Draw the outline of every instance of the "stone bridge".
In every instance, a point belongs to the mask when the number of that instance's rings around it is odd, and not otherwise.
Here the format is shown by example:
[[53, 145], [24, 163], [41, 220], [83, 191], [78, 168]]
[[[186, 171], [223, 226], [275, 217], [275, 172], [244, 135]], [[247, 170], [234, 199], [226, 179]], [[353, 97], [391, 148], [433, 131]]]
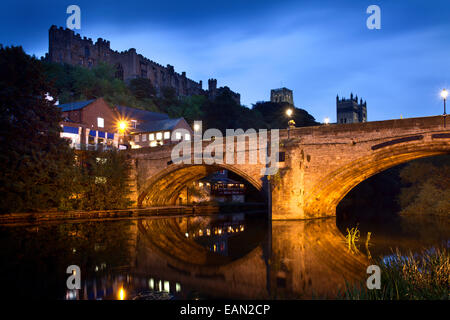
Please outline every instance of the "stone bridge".
[[[267, 196], [274, 220], [315, 218], [335, 215], [336, 206], [349, 191], [367, 178], [396, 165], [419, 158], [450, 153], [450, 132], [448, 115], [428, 117], [403, 119], [351, 124], [335, 124], [296, 128], [289, 130], [280, 130], [278, 171], [275, 175], [265, 176], [265, 162], [259, 160], [257, 164], [232, 164], [228, 162], [210, 164], [204, 163], [174, 164], [171, 160], [171, 152], [174, 145], [168, 145], [155, 148], [146, 148], [131, 150], [133, 191], [133, 196], [138, 206], [147, 206], [175, 204], [180, 194], [188, 183], [200, 179], [217, 170], [226, 169], [236, 173]], [[240, 151], [248, 158], [253, 150], [251, 142], [247, 139], [244, 150]], [[224, 159], [227, 159], [226, 153], [231, 151], [224, 146]], [[204, 151], [211, 142], [203, 141]], [[235, 161], [239, 153], [234, 152], [232, 157]], [[257, 150], [267, 147], [258, 145]], [[197, 155], [192, 150], [192, 159]]]

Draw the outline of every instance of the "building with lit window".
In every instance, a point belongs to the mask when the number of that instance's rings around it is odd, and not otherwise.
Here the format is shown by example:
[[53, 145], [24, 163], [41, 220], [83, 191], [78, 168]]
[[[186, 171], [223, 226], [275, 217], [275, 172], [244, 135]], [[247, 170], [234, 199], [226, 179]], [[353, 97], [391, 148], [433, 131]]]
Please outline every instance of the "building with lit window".
[[[104, 150], [112, 148], [117, 148], [122, 149], [131, 147], [132, 148], [151, 147], [168, 144], [172, 143], [172, 132], [177, 129], [185, 129], [183, 134], [176, 133], [175, 141], [190, 140], [193, 132], [190, 126], [183, 118], [171, 119], [167, 114], [154, 112], [123, 106], [110, 107], [103, 98], [74, 102], [58, 105], [62, 112], [63, 120], [61, 124], [62, 129], [61, 136], [69, 140], [73, 148], [80, 150]], [[123, 125], [122, 130], [119, 126]]]
[[197, 188], [202, 188], [205, 192], [206, 196], [202, 199], [198, 199], [194, 196], [191, 196], [189, 200], [192, 201], [201, 202], [201, 200], [206, 201], [229, 202], [245, 202], [246, 187], [244, 183], [239, 181], [234, 180], [229, 178], [227, 170], [221, 170], [198, 181], [194, 183]]
[[[121, 119], [125, 119], [127, 122], [127, 142], [132, 148], [153, 147], [172, 143], [184, 140], [191, 140], [193, 132], [191, 128], [184, 118], [170, 119], [167, 114], [153, 112], [122, 106], [117, 106], [116, 109]], [[178, 132], [176, 133], [172, 140], [172, 132], [178, 129], [184, 129], [184, 133]]]
[[117, 118], [116, 114], [110, 106], [105, 102], [103, 98], [74, 102], [58, 105], [62, 112], [63, 121], [61, 123], [62, 130], [61, 135], [64, 138], [69, 140], [72, 147], [76, 149], [91, 150], [114, 148], [118, 146], [117, 122]]

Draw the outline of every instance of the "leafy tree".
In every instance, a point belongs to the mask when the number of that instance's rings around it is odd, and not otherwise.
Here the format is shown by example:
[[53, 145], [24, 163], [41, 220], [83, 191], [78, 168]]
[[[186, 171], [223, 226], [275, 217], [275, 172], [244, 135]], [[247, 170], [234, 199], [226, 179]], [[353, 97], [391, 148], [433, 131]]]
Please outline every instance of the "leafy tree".
[[21, 47], [0, 47], [0, 166], [2, 174], [0, 176], [0, 212], [6, 212], [25, 211], [39, 209], [46, 209], [59, 206], [61, 199], [67, 198], [70, 193], [69, 186], [73, 177], [73, 152], [66, 141], [60, 137], [60, 126], [61, 114], [59, 109], [54, 106], [54, 102], [46, 99], [46, 94], [55, 95], [55, 90], [46, 78], [40, 61], [33, 57], [28, 56]]
[[306, 111], [302, 109], [292, 107], [292, 106], [286, 103], [263, 102], [259, 102], [254, 104], [252, 110], [259, 112], [265, 122], [266, 122], [270, 129], [285, 129], [289, 120], [286, 115], [286, 111], [289, 107], [293, 109], [293, 113], [292, 118], [295, 122], [297, 127], [318, 125], [313, 116], [312, 116]]
[[83, 154], [80, 165], [78, 166], [77, 177], [74, 184], [74, 196], [71, 201], [71, 207], [76, 209], [89, 210], [123, 209], [129, 207], [132, 203], [128, 197], [130, 193], [129, 178], [130, 166], [125, 153], [116, 150], [106, 151], [107, 152], [91, 151]]
[[156, 91], [151, 82], [150, 79], [144, 78], [137, 78], [131, 80], [129, 86], [131, 93], [138, 99], [142, 99], [155, 97]]
[[398, 199], [402, 209], [401, 214], [425, 214], [450, 215], [450, 156], [446, 155], [427, 159], [422, 159], [409, 163], [400, 173], [400, 177], [406, 186], [402, 189]]

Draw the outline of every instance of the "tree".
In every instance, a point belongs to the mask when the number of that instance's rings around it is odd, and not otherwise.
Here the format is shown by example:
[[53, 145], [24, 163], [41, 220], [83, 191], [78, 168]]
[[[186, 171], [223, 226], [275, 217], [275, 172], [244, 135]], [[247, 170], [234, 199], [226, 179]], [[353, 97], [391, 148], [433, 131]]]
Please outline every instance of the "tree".
[[150, 79], [144, 78], [135, 78], [130, 81], [129, 87], [131, 91], [132, 94], [138, 99], [152, 98], [156, 93], [156, 91], [152, 84]]
[[56, 90], [51, 86], [45, 76], [41, 62], [25, 53], [21, 47], [0, 47], [0, 168], [2, 173], [0, 177], [0, 212], [23, 211], [41, 209], [46, 209], [59, 206], [61, 199], [68, 198], [71, 189], [67, 187], [73, 177], [73, 152], [66, 141], [60, 137], [60, 129], [61, 114], [59, 109], [54, 106], [54, 101], [46, 100], [46, 94], [56, 95]]
[[256, 111], [260, 113], [264, 121], [266, 122], [270, 129], [285, 129], [287, 126], [288, 119], [285, 112], [289, 108], [293, 108], [293, 114], [292, 118], [295, 122], [297, 127], [309, 126], [318, 125], [313, 116], [306, 111], [302, 109], [293, 107], [286, 103], [263, 102], [259, 102], [254, 104], [252, 110]]
[[401, 208], [401, 214], [425, 214], [450, 215], [450, 156], [445, 155], [437, 157], [421, 159], [410, 163], [401, 170], [400, 177], [405, 185], [402, 189], [399, 197], [399, 201]]
[[104, 152], [96, 151], [91, 151], [84, 153], [77, 168], [77, 173], [73, 188], [76, 196], [72, 197], [70, 208], [86, 210], [97, 210], [120, 209], [129, 207], [132, 203], [128, 197], [130, 193], [129, 176], [130, 165], [127, 158], [126, 154], [117, 150], [113, 150]]

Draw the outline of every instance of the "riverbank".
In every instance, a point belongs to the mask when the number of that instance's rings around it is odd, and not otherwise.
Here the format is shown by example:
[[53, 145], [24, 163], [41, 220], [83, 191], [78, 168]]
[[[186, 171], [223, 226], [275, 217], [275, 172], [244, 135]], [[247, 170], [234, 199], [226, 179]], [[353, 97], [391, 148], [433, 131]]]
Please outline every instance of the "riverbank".
[[419, 254], [410, 253], [404, 256], [398, 251], [376, 263], [381, 268], [381, 289], [368, 290], [365, 281], [356, 285], [348, 285], [346, 291], [340, 295], [339, 299], [362, 300], [450, 300], [450, 262], [449, 253], [447, 248], [442, 248], [438, 249], [431, 249]]
[[24, 213], [12, 213], [0, 215], [0, 225], [11, 225], [57, 221], [70, 221], [93, 220], [123, 219], [160, 216], [163, 217], [170, 217], [182, 215], [203, 215], [241, 211], [243, 212], [267, 209], [267, 205], [263, 203], [233, 203], [229, 204], [177, 206], [168, 206], [141, 208], [135, 208], [111, 210], [85, 211], [52, 211]]

